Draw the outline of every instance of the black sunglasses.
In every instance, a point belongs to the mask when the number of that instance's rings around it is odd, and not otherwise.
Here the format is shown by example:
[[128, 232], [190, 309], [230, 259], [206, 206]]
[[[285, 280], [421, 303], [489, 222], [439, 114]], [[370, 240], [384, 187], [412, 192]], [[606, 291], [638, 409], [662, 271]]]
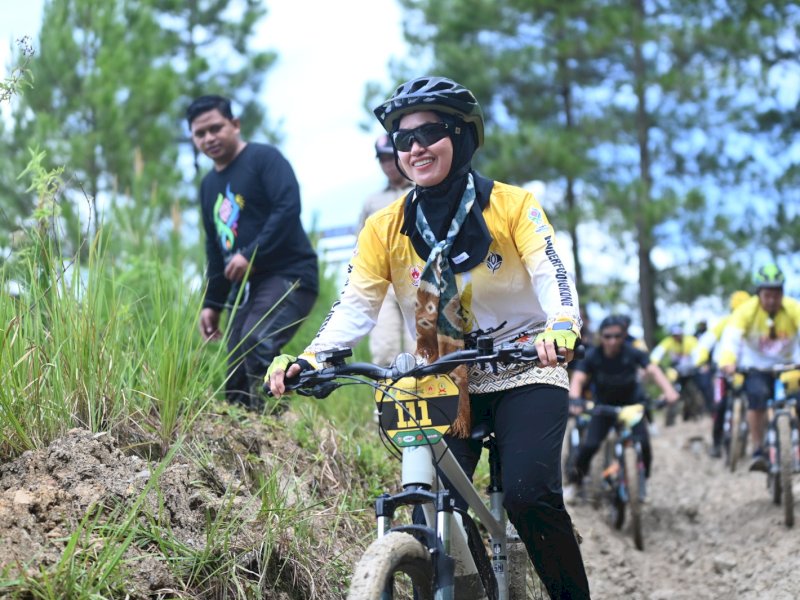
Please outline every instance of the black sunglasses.
[[439, 141], [449, 135], [450, 125], [441, 121], [435, 123], [428, 123], [413, 129], [407, 130], [398, 130], [392, 133], [392, 137], [394, 145], [398, 151], [405, 152], [409, 152], [415, 140], [421, 147], [427, 147]]
[[602, 339], [619, 339], [623, 337], [623, 334], [619, 333], [606, 333], [602, 334]]

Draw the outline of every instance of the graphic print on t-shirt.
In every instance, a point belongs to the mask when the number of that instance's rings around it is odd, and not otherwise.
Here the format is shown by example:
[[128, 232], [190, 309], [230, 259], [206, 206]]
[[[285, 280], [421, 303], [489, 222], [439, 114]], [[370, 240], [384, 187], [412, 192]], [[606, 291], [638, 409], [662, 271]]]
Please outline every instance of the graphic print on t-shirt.
[[238, 194], [233, 194], [229, 183], [226, 187], [224, 195], [220, 192], [215, 203], [213, 213], [214, 221], [221, 247], [224, 253], [232, 251], [238, 231], [238, 224], [241, 211], [244, 206], [244, 198]]

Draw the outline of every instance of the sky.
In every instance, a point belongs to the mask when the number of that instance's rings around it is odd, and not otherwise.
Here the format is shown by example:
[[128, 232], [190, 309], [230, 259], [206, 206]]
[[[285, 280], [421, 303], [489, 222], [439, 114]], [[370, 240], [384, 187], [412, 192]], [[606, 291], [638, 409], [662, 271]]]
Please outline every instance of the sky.
[[[278, 126], [285, 139], [280, 148], [294, 168], [301, 188], [304, 224], [309, 228], [314, 221], [321, 229], [355, 224], [365, 197], [383, 186], [384, 177], [375, 158], [373, 142], [381, 130], [376, 119], [370, 131], [362, 131], [359, 124], [370, 119], [361, 106], [367, 81], [377, 81], [388, 85], [388, 65], [391, 58], [405, 56], [400, 9], [394, 0], [341, 0], [337, 2], [321, 2], [314, 0], [268, 0], [268, 13], [259, 30], [256, 45], [274, 50], [278, 55], [277, 63], [267, 74], [263, 97], [270, 124]], [[14, 41], [25, 34], [36, 39], [41, 23], [43, 0], [0, 0], [0, 76], [5, 75]], [[338, 26], [348, 15], [373, 15], [375, 25], [363, 25], [355, 36]], [[202, 164], [210, 169], [211, 161]], [[313, 9], [313, 18], [307, 18]]]

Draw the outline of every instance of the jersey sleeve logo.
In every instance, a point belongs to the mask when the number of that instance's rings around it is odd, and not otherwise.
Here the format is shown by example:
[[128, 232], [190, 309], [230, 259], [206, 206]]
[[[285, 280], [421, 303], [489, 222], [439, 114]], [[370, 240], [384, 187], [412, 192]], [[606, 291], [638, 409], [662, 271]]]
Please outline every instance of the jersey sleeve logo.
[[502, 256], [496, 253], [489, 252], [485, 261], [486, 266], [493, 274], [501, 267], [503, 260]]

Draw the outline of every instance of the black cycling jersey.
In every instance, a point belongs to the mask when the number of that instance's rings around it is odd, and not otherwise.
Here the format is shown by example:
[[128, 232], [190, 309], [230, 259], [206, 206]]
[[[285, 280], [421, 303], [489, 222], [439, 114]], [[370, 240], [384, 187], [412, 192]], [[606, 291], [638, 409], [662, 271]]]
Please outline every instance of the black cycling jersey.
[[318, 271], [316, 254], [301, 224], [300, 215], [301, 208], [299, 186], [291, 166], [277, 148], [267, 144], [249, 143], [233, 161], [221, 171], [211, 170], [203, 179], [200, 190], [203, 221], [206, 233], [207, 269], [208, 286], [204, 306], [222, 309], [232, 284], [222, 276], [228, 256], [239, 252], [253, 263], [250, 278], [254, 282], [278, 275], [292, 281], [299, 280], [301, 287], [316, 294], [318, 287]]
[[627, 344], [623, 344], [620, 353], [612, 358], [605, 355], [601, 346], [591, 348], [587, 353], [584, 359], [578, 361], [575, 366], [575, 370], [584, 372], [590, 377], [596, 402], [612, 405], [624, 405], [633, 404], [639, 401], [638, 393], [638, 368], [646, 368], [649, 364], [649, 358], [647, 354]]

